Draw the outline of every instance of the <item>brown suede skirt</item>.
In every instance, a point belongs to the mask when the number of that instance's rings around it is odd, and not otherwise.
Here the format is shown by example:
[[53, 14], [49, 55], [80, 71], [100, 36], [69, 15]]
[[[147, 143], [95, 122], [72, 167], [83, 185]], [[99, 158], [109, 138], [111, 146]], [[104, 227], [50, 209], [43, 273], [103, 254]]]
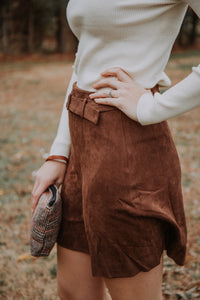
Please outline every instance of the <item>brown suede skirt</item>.
[[186, 243], [187, 233], [181, 187], [181, 170], [178, 156], [167, 122], [162, 122], [157, 124], [142, 126], [128, 117], [120, 110], [113, 106], [98, 104], [88, 97], [91, 92], [81, 89], [74, 83], [72, 91], [67, 102], [67, 107], [69, 114], [69, 124], [71, 139], [71, 146], [68, 165], [66, 171], [61, 193], [63, 204], [63, 210], [62, 223], [58, 240], [58, 244], [66, 248], [90, 254], [91, 258], [93, 276], [100, 276], [109, 278], [134, 276], [141, 271], [148, 271], [160, 263], [161, 256], [164, 250], [179, 265], [184, 265], [186, 253]]

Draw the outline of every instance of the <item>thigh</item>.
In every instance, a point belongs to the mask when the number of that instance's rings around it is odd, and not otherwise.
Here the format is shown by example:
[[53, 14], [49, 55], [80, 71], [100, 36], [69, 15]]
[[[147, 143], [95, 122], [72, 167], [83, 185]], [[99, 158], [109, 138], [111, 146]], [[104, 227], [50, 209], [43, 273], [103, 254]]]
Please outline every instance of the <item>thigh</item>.
[[108, 300], [110, 299], [108, 295], [106, 295], [106, 290], [104, 280], [100, 277], [93, 277], [91, 271], [91, 260], [90, 255], [77, 251], [67, 249], [57, 245], [57, 271], [58, 293], [62, 300], [81, 300], [85, 299], [90, 300]]
[[147, 272], [140, 272], [136, 275], [132, 277], [118, 278], [114, 278], [110, 279], [108, 278], [104, 278], [106, 284], [108, 288], [112, 298], [112, 300], [122, 300], [120, 299], [127, 300], [162, 300], [162, 287], [163, 265], [163, 254], [161, 258], [160, 264], [155, 267]]

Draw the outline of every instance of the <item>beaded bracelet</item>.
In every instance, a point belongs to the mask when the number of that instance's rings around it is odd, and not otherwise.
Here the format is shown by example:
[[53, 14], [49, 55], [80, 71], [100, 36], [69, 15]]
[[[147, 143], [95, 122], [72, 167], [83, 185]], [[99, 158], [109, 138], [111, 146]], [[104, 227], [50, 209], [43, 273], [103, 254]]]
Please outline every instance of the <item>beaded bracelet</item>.
[[68, 160], [68, 158], [64, 156], [58, 155], [51, 155], [50, 157], [49, 155], [45, 161], [53, 160], [67, 164]]

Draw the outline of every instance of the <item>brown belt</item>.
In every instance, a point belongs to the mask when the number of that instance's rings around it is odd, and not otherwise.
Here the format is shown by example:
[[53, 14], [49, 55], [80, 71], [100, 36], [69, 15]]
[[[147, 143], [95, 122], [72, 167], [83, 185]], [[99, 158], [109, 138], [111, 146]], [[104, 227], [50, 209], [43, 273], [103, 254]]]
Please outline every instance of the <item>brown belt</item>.
[[[114, 106], [107, 105], [101, 104], [96, 103], [94, 100], [89, 97], [90, 92], [92, 91], [83, 90], [78, 87], [77, 88], [76, 81], [73, 85], [73, 86], [72, 90], [68, 97], [67, 103], [66, 104], [66, 108], [77, 115], [78, 115], [82, 118], [84, 118], [94, 123], [95, 124], [97, 124], [100, 116], [101, 111], [102, 112], [114, 110], [118, 110], [118, 108]], [[157, 83], [151, 90], [152, 93], [159, 92], [159, 86]]]

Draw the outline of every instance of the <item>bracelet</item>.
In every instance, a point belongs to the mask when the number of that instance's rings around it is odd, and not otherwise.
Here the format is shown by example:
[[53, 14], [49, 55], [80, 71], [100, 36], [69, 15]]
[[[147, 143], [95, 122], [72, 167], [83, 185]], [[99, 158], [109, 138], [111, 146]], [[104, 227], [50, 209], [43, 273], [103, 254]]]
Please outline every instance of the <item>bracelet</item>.
[[48, 157], [47, 158], [45, 161], [53, 160], [67, 164], [68, 160], [68, 158], [64, 156], [58, 155], [52, 155]]

